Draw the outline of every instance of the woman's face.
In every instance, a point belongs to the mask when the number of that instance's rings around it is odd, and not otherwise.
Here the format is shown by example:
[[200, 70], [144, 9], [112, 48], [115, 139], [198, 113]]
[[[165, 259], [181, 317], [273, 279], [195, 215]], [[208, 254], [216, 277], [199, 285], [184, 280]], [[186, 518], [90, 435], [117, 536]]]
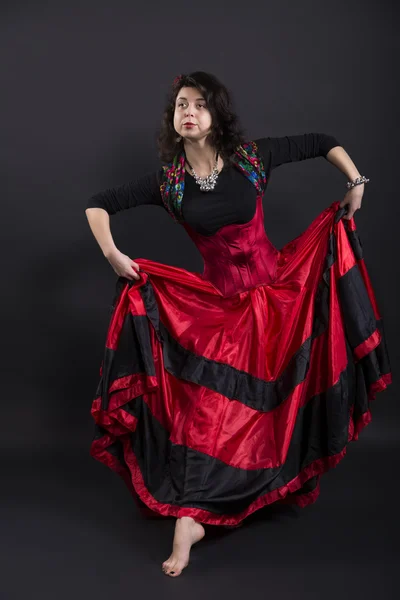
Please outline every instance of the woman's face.
[[[174, 127], [178, 134], [183, 138], [197, 140], [206, 137], [211, 131], [212, 118], [205, 101], [198, 89], [190, 87], [184, 87], [178, 92], [175, 104], [174, 119]], [[190, 122], [192, 126], [187, 126]]]

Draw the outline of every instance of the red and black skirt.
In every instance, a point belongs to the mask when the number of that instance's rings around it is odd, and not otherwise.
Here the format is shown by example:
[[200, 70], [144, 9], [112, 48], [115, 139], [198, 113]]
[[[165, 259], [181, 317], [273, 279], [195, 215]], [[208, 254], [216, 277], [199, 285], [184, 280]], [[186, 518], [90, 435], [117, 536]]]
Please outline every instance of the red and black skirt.
[[273, 502], [294, 503], [303, 507], [316, 501], [320, 491], [320, 476], [343, 459], [348, 445], [371, 420], [370, 403], [392, 380], [381, 318], [364, 261], [354, 220], [340, 220], [337, 202], [322, 212], [301, 235], [280, 250], [276, 280], [226, 298], [200, 274], [140, 258], [141, 279], [133, 282], [119, 277], [100, 372], [100, 381], [92, 407], [96, 430], [90, 454], [121, 475], [147, 514], [178, 517], [190, 516], [200, 522], [217, 525], [236, 525], [253, 512]]

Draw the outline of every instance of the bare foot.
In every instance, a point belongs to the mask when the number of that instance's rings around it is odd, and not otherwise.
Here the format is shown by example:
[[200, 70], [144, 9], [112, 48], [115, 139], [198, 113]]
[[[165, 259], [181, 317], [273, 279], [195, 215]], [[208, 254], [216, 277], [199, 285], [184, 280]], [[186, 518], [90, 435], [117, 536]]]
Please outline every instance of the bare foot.
[[165, 574], [175, 577], [181, 574], [182, 570], [188, 565], [191, 546], [202, 539], [205, 535], [205, 531], [202, 525], [190, 517], [183, 517], [176, 520], [174, 540], [173, 541], [173, 551], [170, 557], [162, 564], [162, 568]]

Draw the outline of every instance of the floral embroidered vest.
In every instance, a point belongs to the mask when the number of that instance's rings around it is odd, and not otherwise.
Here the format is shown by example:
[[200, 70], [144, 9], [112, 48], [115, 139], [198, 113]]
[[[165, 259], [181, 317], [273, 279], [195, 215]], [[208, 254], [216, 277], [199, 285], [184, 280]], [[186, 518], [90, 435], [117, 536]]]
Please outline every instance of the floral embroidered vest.
[[[185, 156], [183, 151], [180, 154], [175, 156], [172, 162], [162, 167], [163, 171], [160, 186], [161, 196], [165, 207], [173, 219], [178, 223], [183, 223], [182, 210], [182, 201], [184, 192], [185, 180]], [[261, 196], [264, 192], [266, 187], [266, 179], [264, 167], [262, 160], [258, 153], [257, 145], [253, 140], [238, 147], [234, 154], [234, 164], [254, 185], [257, 191]]]

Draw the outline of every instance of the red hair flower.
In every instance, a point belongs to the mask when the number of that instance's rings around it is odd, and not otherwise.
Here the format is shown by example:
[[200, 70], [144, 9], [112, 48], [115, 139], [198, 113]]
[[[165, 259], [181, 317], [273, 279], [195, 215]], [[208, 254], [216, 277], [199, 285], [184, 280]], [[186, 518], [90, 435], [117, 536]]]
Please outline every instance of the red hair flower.
[[177, 76], [176, 76], [174, 80], [173, 79], [173, 84], [174, 86], [178, 84], [181, 80], [183, 77], [183, 75], [181, 74]]

